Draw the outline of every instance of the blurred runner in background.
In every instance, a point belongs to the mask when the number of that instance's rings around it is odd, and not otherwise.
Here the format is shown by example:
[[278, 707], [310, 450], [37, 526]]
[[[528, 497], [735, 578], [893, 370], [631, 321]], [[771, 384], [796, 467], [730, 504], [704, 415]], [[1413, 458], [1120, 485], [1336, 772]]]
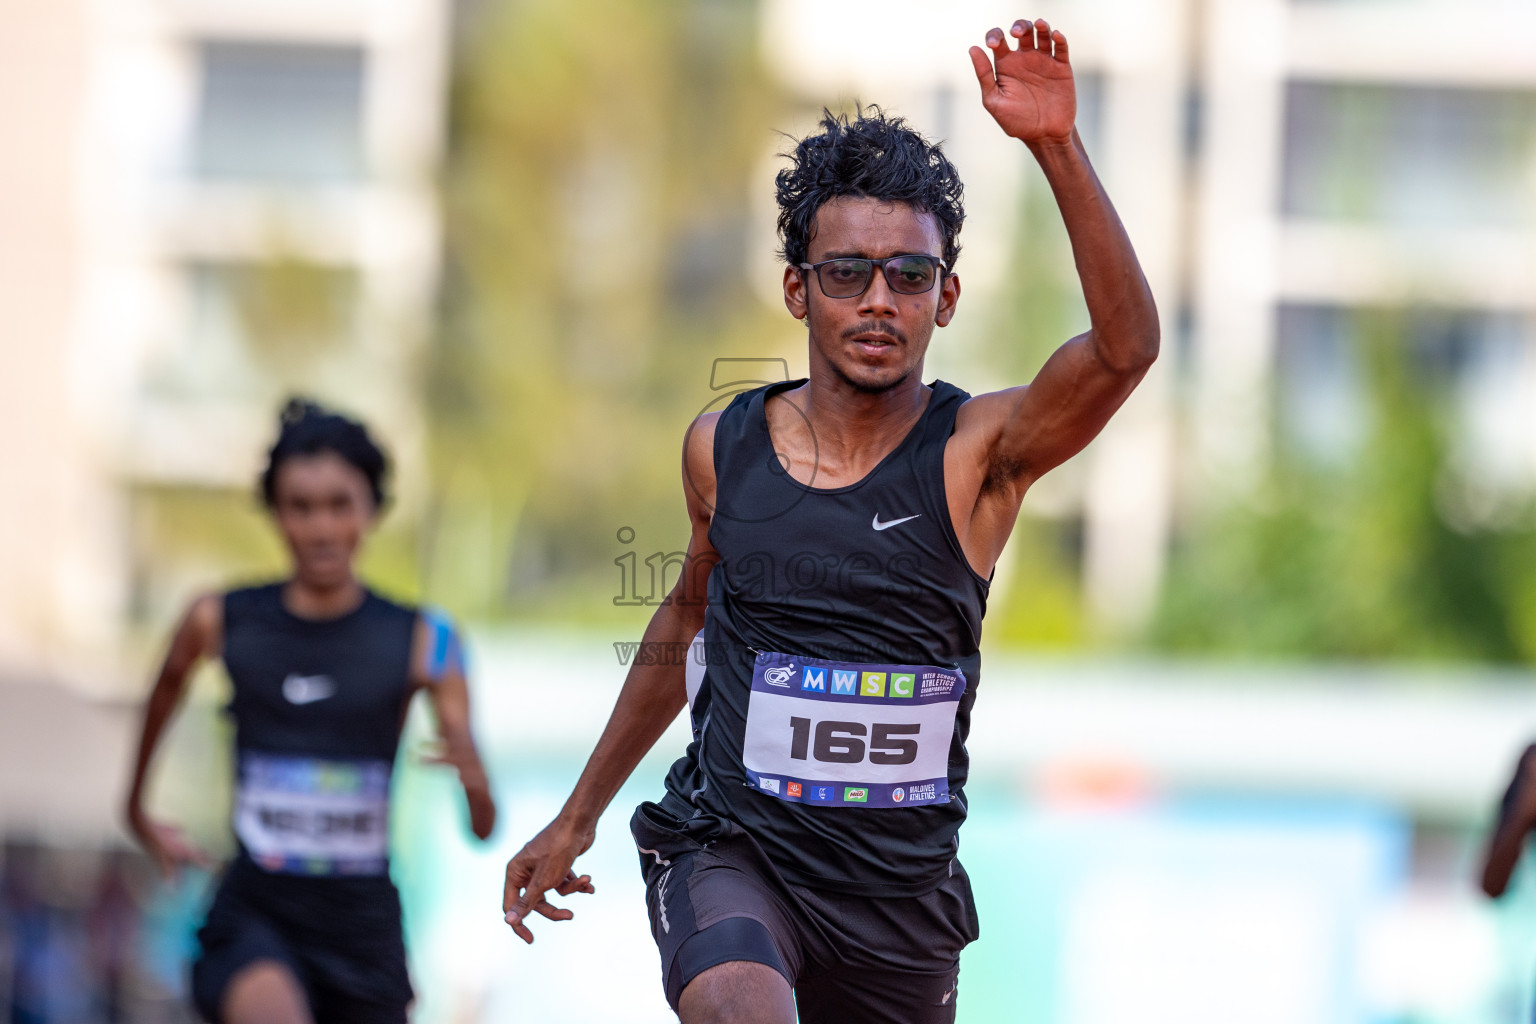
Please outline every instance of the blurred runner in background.
[[469, 702], [461, 645], [452, 625], [440, 615], [389, 601], [370, 590], [354, 576], [354, 558], [385, 501], [386, 458], [361, 424], [297, 399], [282, 412], [280, 432], [260, 481], [261, 495], [289, 551], [292, 568], [287, 580], [198, 597], [185, 613], [148, 700], [126, 813], [131, 831], [168, 875], [187, 863], [207, 865], [207, 857], [173, 827], [150, 819], [143, 804], [146, 774], [166, 725], [182, 699], [192, 670], [203, 658], [222, 658], [231, 681], [237, 775], [233, 826], [238, 845], [199, 935], [202, 950], [191, 975], [194, 1001], [207, 1020], [235, 1024], [254, 1022], [404, 1022], [413, 994], [407, 974], [399, 898], [388, 872], [388, 798], [393, 765], [408, 703], [419, 689], [431, 694], [443, 746], [430, 760], [457, 768], [467, 799], [472, 830], [482, 840], [492, 832], [496, 808], [470, 732]]

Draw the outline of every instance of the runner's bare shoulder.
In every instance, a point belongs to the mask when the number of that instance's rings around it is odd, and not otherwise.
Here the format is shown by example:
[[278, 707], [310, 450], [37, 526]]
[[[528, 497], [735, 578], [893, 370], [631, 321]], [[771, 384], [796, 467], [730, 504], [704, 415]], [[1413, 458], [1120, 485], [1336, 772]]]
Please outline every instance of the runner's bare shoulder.
[[220, 592], [204, 592], [190, 602], [179, 627], [173, 644], [179, 648], [185, 643], [188, 653], [196, 657], [216, 658], [222, 654], [224, 596]]
[[712, 511], [715, 503], [716, 479], [714, 459], [714, 445], [716, 429], [721, 414], [718, 410], [702, 414], [692, 421], [685, 435], [683, 449], [683, 473], [687, 500], [691, 510], [697, 505]]

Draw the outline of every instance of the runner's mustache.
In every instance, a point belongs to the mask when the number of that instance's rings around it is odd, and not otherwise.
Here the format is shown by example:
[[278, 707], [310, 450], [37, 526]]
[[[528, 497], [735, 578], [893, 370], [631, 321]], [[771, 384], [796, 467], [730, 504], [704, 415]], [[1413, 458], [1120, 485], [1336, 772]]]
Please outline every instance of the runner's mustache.
[[902, 345], [907, 344], [907, 339], [904, 334], [897, 329], [878, 322], [862, 322], [844, 330], [841, 335], [842, 340], [852, 340], [856, 335], [867, 334], [883, 335]]

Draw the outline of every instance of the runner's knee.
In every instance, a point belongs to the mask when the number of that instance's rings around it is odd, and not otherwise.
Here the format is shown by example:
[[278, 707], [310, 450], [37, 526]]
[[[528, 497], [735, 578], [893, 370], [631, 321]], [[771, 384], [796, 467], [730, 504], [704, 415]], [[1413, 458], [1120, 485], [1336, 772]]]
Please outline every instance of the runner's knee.
[[221, 1008], [223, 1024], [314, 1024], [302, 987], [287, 966], [275, 960], [257, 960], [239, 971], [231, 980], [224, 995]]
[[744, 961], [732, 961], [711, 967], [694, 978], [683, 990], [678, 1009], [682, 1024], [794, 1024], [795, 1012], [792, 992], [788, 982], [777, 970], [764, 964]]

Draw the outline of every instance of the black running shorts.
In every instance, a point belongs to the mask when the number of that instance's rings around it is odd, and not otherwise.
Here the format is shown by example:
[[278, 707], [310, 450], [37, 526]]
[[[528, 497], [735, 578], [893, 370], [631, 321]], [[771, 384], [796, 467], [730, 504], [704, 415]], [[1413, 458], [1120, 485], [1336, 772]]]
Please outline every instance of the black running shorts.
[[960, 950], [980, 934], [968, 878], [956, 860], [949, 877], [930, 893], [912, 897], [866, 897], [806, 888], [785, 882], [747, 831], [729, 820], [705, 815], [682, 821], [650, 802], [636, 810], [630, 825], [639, 850], [653, 935], [659, 948], [666, 999], [675, 1011], [685, 987], [698, 975], [722, 962], [745, 961], [765, 964], [781, 973], [794, 989], [800, 1024], [948, 1024], [955, 1020]]
[[192, 994], [198, 1010], [207, 1021], [218, 1023], [227, 987], [242, 970], [263, 959], [286, 965], [305, 990], [314, 1020], [328, 1024], [405, 1024], [413, 995], [408, 977], [398, 894], [388, 877], [315, 878], [269, 874], [242, 856], [228, 868], [198, 937], [202, 950], [192, 968]]

